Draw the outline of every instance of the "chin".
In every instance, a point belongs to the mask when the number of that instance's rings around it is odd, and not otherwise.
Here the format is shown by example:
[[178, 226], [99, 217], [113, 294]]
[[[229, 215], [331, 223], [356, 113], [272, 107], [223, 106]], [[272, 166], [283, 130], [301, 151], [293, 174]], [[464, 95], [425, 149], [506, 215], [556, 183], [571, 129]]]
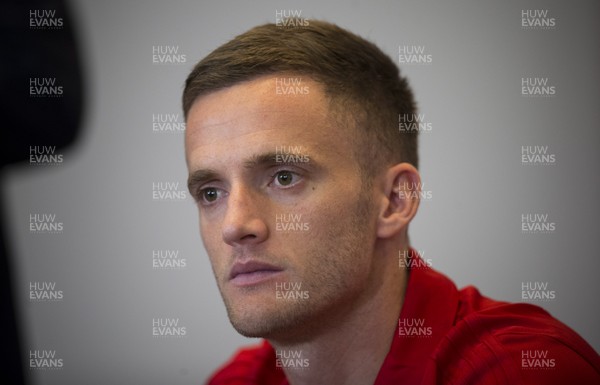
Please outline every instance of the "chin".
[[258, 319], [254, 317], [230, 317], [230, 321], [235, 330], [240, 334], [246, 337], [253, 338], [268, 338], [272, 333], [273, 329], [272, 325], [269, 325], [269, 320], [264, 318], [262, 319]]
[[258, 338], [256, 337], [267, 338], [274, 334], [285, 332], [293, 325], [295, 324], [294, 317], [285, 316], [286, 311], [278, 306], [272, 307], [268, 306], [264, 303], [260, 304], [255, 304], [252, 300], [236, 308], [228, 307], [227, 311], [231, 324], [237, 332], [246, 337]]

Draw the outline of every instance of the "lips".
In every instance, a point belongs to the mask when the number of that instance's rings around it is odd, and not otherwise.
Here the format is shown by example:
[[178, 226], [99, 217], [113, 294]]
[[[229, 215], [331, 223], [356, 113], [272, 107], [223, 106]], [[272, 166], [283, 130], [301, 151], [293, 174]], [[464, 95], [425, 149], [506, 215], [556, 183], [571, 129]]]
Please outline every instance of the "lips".
[[237, 262], [232, 266], [229, 277], [230, 281], [237, 286], [246, 286], [256, 284], [268, 279], [282, 271], [282, 269], [266, 263], [251, 260], [243, 263]]

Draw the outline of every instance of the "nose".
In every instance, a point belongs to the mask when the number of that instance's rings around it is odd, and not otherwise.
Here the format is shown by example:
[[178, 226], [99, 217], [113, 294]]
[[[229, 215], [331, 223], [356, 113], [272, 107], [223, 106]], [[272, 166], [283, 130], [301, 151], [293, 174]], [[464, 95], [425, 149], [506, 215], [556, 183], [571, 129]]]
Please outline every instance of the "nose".
[[263, 219], [265, 211], [264, 204], [257, 193], [248, 188], [239, 185], [232, 187], [227, 198], [227, 206], [225, 216], [222, 225], [222, 237], [225, 243], [232, 246], [259, 244], [268, 238], [269, 231], [267, 224]]

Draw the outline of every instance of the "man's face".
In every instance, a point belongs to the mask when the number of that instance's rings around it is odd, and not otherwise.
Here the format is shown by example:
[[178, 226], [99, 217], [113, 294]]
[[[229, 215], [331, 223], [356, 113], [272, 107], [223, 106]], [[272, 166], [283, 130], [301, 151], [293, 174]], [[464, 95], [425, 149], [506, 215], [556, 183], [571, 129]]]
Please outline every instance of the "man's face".
[[350, 134], [352, 128], [338, 127], [329, 115], [329, 104], [318, 83], [302, 77], [301, 84], [309, 91], [299, 95], [281, 95], [283, 76], [266, 76], [200, 97], [187, 114], [186, 154], [190, 177], [190, 190], [198, 204], [201, 235], [209, 256], [215, 277], [233, 326], [243, 335], [270, 338], [300, 336], [298, 331], [325, 325], [351, 308], [374, 277], [372, 255], [375, 238], [376, 213], [371, 202], [372, 191], [364, 188]]

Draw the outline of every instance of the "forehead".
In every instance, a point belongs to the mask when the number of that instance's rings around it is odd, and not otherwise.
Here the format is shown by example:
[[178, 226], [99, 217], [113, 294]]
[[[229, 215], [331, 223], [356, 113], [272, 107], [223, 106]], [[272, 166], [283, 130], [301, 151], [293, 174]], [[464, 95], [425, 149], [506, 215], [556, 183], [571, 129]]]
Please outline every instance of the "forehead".
[[347, 150], [343, 142], [349, 142], [347, 136], [348, 130], [340, 127], [332, 120], [329, 108], [329, 100], [325, 95], [320, 84], [306, 77], [279, 74], [262, 77], [202, 96], [195, 101], [188, 114], [186, 128], [186, 154], [188, 165], [192, 169], [196, 159], [219, 155], [226, 152], [243, 151], [244, 144], [250, 144], [254, 146], [303, 145], [312, 148], [324, 147], [331, 151]]

